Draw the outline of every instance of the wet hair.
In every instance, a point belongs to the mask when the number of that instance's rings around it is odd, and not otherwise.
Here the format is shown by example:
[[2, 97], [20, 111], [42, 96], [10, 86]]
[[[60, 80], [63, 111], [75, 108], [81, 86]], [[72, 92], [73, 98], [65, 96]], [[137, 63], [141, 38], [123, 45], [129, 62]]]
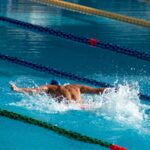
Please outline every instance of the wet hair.
[[59, 81], [55, 80], [51, 80], [50, 84], [53, 85], [60, 85]]

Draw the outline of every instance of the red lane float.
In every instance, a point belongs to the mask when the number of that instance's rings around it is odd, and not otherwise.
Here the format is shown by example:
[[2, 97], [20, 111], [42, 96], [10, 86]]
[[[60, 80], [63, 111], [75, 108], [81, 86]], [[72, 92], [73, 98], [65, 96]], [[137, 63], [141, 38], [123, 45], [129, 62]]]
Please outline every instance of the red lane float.
[[110, 148], [110, 150], [128, 150], [125, 148], [121, 147], [117, 145], [111, 145]]
[[90, 38], [88, 42], [90, 46], [96, 46], [96, 45], [98, 41], [97, 39], [91, 38]]

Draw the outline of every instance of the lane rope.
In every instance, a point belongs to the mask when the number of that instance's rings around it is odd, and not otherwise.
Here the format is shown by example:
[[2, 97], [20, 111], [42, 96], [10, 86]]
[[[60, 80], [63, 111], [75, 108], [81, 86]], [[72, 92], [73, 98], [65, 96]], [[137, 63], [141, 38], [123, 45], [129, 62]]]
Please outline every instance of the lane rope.
[[107, 50], [118, 53], [126, 55], [132, 57], [149, 62], [150, 62], [150, 54], [146, 52], [141, 52], [137, 50], [132, 49], [123, 47], [121, 47], [118, 45], [113, 44], [109, 43], [106, 43], [100, 40], [92, 38], [89, 38], [77, 36], [73, 34], [69, 33], [67, 33], [60, 31], [38, 25], [36, 25], [29, 23], [6, 17], [4, 17], [0, 16], [0, 21], [1, 21], [13, 24], [24, 28], [40, 32], [40, 33], [44, 33], [58, 37], [73, 41], [89, 45], [95, 47], [96, 47]]
[[78, 4], [77, 4], [70, 2], [63, 1], [57, 0], [30, 0], [34, 2], [52, 6], [57, 7], [68, 10], [77, 12], [89, 15], [100, 16], [116, 20], [129, 23], [132, 24], [133, 24], [146, 27], [150, 27], [150, 21], [145, 21], [147, 20], [140, 19], [133, 17], [131, 17], [115, 13], [94, 8], [85, 6]]
[[[81, 76], [80, 75], [67, 72], [58, 70], [57, 69], [45, 66], [35, 63], [23, 60], [16, 57], [13, 57], [6, 55], [0, 53], [0, 60], [2, 60], [15, 64], [22, 66], [27, 67], [31, 69], [46, 73], [59, 77], [69, 79], [71, 80], [80, 82], [88, 84], [95, 86], [102, 87], [115, 87], [107, 83], [98, 81], [93, 79], [91, 79]], [[150, 97], [149, 95], [145, 95], [141, 93], [139, 93], [139, 95], [140, 99], [150, 101]]]
[[121, 147], [117, 145], [111, 144], [102, 140], [83, 135], [77, 132], [67, 130], [61, 127], [45, 122], [39, 120], [23, 115], [9, 111], [0, 109], [0, 116], [10, 118], [8, 119], [12, 119], [26, 123], [41, 127], [52, 131], [58, 134], [66, 137], [72, 139], [83, 142], [93, 144], [99, 145], [110, 149], [111, 150], [128, 150], [125, 148]]

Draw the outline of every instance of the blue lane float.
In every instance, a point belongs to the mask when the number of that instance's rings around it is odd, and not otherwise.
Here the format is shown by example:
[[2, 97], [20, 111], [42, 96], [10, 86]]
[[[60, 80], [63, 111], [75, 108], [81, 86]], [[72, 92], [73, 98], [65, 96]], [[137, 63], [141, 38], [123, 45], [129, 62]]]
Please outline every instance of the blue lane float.
[[0, 21], [1, 21], [13, 24], [24, 28], [40, 32], [40, 33], [44, 33], [52, 35], [58, 37], [66, 39], [77, 42], [85, 44], [96, 47], [108, 50], [114, 52], [122, 54], [136, 58], [142, 60], [150, 62], [150, 54], [145, 52], [140, 52], [140, 51], [128, 48], [121, 47], [118, 45], [113, 44], [109, 43], [106, 43], [100, 40], [92, 38], [89, 38], [77, 36], [73, 34], [69, 33], [67, 33], [60, 31], [38, 25], [36, 25], [29, 23], [6, 17], [0, 16]]
[[[69, 79], [75, 81], [84, 83], [89, 84], [94, 86], [103, 87], [113, 87], [112, 85], [107, 83], [98, 81], [93, 79], [91, 79], [81, 76], [80, 75], [67, 72], [58, 70], [54, 68], [45, 66], [35, 63], [23, 60], [16, 57], [13, 57], [6, 55], [0, 53], [0, 60], [2, 60], [15, 64], [30, 68], [31, 69], [36, 70], [38, 71], [47, 73], [58, 77]], [[140, 99], [150, 101], [150, 97], [149, 95], [145, 95], [141, 93], [139, 93], [139, 95]]]

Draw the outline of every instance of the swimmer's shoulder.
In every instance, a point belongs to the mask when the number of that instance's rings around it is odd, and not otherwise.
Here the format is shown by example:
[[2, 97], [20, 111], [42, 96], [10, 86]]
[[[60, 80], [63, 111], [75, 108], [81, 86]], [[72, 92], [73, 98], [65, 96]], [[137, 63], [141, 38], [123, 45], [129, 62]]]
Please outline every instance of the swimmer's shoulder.
[[64, 87], [69, 88], [79, 88], [81, 86], [78, 84], [66, 84], [68, 85], [64, 85]]
[[56, 90], [61, 86], [57, 85], [53, 85], [49, 84], [47, 85], [46, 85], [49, 90]]

